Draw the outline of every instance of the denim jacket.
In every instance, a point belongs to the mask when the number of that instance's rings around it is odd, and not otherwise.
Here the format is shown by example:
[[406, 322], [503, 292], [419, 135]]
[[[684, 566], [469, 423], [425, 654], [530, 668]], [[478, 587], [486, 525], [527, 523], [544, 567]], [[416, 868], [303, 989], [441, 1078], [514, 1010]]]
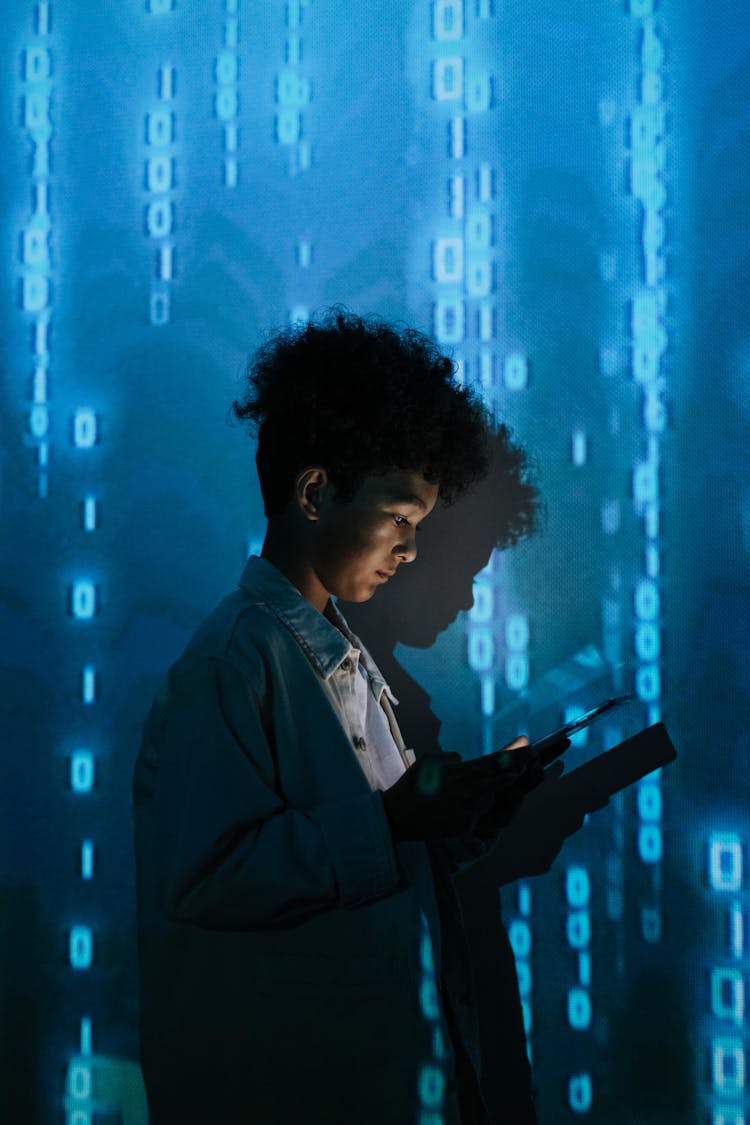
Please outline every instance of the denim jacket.
[[[342, 659], [329, 645], [310, 644], [311, 606], [267, 561], [251, 557], [237, 589], [205, 621], [167, 677], [147, 719], [133, 782], [141, 992], [141, 1057], [153, 1125], [242, 1122], [412, 1125], [418, 1118], [420, 1073], [443, 1052], [442, 1069], [450, 1083], [452, 1058], [444, 1027], [425, 1001], [426, 972], [418, 896], [390, 836], [380, 792], [371, 790], [319, 676]], [[449, 1085], [444, 1109], [446, 1125], [453, 1121]], [[451, 862], [446, 851], [441, 879], [448, 887]], [[430, 849], [433, 871], [444, 853]], [[335, 628], [321, 614], [320, 628]]]

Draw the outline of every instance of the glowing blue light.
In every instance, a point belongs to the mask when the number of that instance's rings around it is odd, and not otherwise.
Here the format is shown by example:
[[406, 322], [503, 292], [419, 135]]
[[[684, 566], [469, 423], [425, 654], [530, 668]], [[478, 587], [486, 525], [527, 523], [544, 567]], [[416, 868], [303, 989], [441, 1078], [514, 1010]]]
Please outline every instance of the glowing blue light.
[[746, 1076], [746, 1063], [745, 1048], [742, 1040], [732, 1037], [718, 1037], [713, 1040], [712, 1051], [712, 1078], [714, 1089], [723, 1095], [732, 1094], [739, 1094], [744, 1091]]
[[420, 962], [424, 972], [430, 974], [434, 974], [434, 959], [432, 942], [428, 930], [423, 928], [420, 940]]
[[425, 1019], [432, 1021], [439, 1019], [439, 1011], [437, 987], [435, 981], [430, 977], [426, 976], [422, 978], [420, 985], [420, 1005], [422, 1013]]
[[482, 714], [487, 717], [492, 716], [495, 710], [495, 703], [496, 695], [494, 678], [491, 676], [483, 676], [481, 680], [481, 706]]
[[90, 1064], [79, 1061], [72, 1064], [69, 1068], [67, 1078], [67, 1091], [71, 1099], [78, 1100], [87, 1100], [91, 1098], [92, 1092], [92, 1069]]
[[655, 823], [661, 819], [662, 811], [662, 795], [658, 784], [652, 781], [640, 783], [637, 793], [637, 803], [638, 813], [643, 821]]
[[69, 960], [71, 967], [77, 970], [84, 971], [91, 966], [93, 958], [93, 936], [90, 928], [83, 925], [77, 925], [72, 927], [69, 938]]
[[83, 703], [90, 704], [96, 701], [97, 693], [97, 674], [96, 669], [91, 664], [87, 664], [83, 669], [81, 676], [81, 699]]
[[465, 329], [465, 313], [464, 304], [461, 299], [451, 299], [442, 297], [436, 301], [434, 311], [434, 334], [441, 343], [457, 343], [464, 339]]
[[238, 91], [232, 87], [222, 87], [217, 92], [215, 96], [215, 110], [217, 118], [222, 121], [228, 121], [238, 116], [239, 102]]
[[215, 63], [215, 74], [216, 80], [219, 84], [226, 85], [232, 84], [237, 81], [238, 73], [238, 62], [236, 54], [232, 51], [224, 50], [217, 56]]
[[[641, 63], [645, 71], [657, 71], [664, 61], [664, 46], [660, 38], [656, 27], [652, 21], [645, 21], [642, 28], [641, 55]], [[662, 109], [662, 119], [659, 132], [664, 132], [663, 113]], [[651, 0], [651, 11], [653, 8], [653, 0]]]
[[302, 18], [302, 5], [301, 0], [289, 0], [286, 7], [287, 25], [290, 29], [294, 29], [300, 26]]
[[148, 144], [152, 146], [165, 146], [171, 144], [174, 138], [174, 115], [168, 108], [158, 108], [146, 114], [146, 132]]
[[473, 258], [467, 266], [466, 287], [467, 294], [472, 297], [485, 297], [493, 290], [493, 271], [491, 261], [487, 258]]
[[571, 948], [578, 949], [585, 949], [590, 944], [591, 934], [591, 923], [588, 911], [582, 910], [569, 913], [566, 922], [566, 937]]
[[30, 411], [29, 420], [29, 428], [33, 437], [37, 439], [41, 439], [45, 437], [49, 429], [49, 411], [46, 405], [42, 404], [35, 404]]
[[713, 1125], [747, 1125], [747, 1121], [744, 1110], [736, 1108], [719, 1106], [715, 1109], [711, 1120]]
[[465, 119], [462, 117], [453, 117], [449, 124], [449, 154], [452, 159], [462, 159], [466, 154], [466, 142]]
[[150, 295], [149, 310], [150, 323], [155, 326], [163, 325], [169, 321], [170, 311], [170, 297], [168, 292], [156, 291]]
[[[476, 170], [476, 193], [480, 202], [485, 203], [491, 202], [495, 196], [495, 176], [492, 168], [487, 162], [482, 162]], [[494, 235], [492, 231], [492, 217], [484, 212], [479, 212], [480, 221], [486, 223], [489, 228], [489, 239], [487, 245], [494, 243]]]
[[163, 281], [169, 281], [173, 279], [174, 260], [173, 247], [169, 245], [163, 245], [159, 248], [158, 257], [158, 276]]
[[163, 238], [172, 233], [174, 221], [174, 207], [170, 202], [162, 200], [155, 200], [148, 204], [146, 212], [146, 224], [149, 235], [154, 238]]
[[507, 686], [514, 691], [521, 691], [528, 685], [530, 674], [530, 669], [529, 660], [525, 653], [509, 653], [505, 662], [505, 678]]
[[159, 72], [159, 97], [164, 100], [169, 100], [174, 96], [176, 75], [174, 66], [166, 64], [160, 67]]
[[464, 11], [463, 0], [436, 0], [433, 9], [433, 23], [432, 27], [433, 37], [438, 41], [456, 41], [462, 38], [463, 32]]
[[654, 621], [658, 618], [660, 610], [660, 598], [659, 587], [653, 579], [648, 578], [640, 580], [635, 591], [634, 604], [636, 616], [643, 621]]
[[661, 861], [663, 853], [663, 841], [661, 828], [653, 824], [640, 824], [638, 832], [638, 852], [643, 863], [652, 865]]
[[460, 100], [463, 96], [464, 72], [464, 59], [458, 56], [438, 58], [435, 62], [433, 68], [432, 97], [438, 101]]
[[97, 608], [97, 596], [95, 584], [89, 580], [80, 579], [74, 583], [71, 592], [71, 610], [73, 617], [79, 620], [89, 620], [95, 616]]
[[73, 442], [76, 448], [83, 449], [90, 449], [96, 444], [98, 435], [98, 422], [96, 412], [91, 407], [79, 407], [73, 417]]
[[585, 465], [588, 458], [588, 447], [587, 436], [583, 430], [575, 430], [572, 435], [571, 444], [571, 457], [573, 464], [577, 467]]
[[574, 987], [568, 991], [567, 1013], [569, 1026], [574, 1030], [586, 1030], [590, 1026], [592, 1015], [592, 1007], [590, 995], [584, 988]]
[[709, 879], [712, 890], [737, 892], [742, 888], [743, 874], [743, 855], [742, 846], [739, 836], [733, 832], [712, 832], [709, 839], [708, 856]]
[[640, 341], [635, 341], [632, 352], [632, 358], [631, 367], [633, 379], [642, 384], [651, 384], [657, 377], [660, 370], [660, 354], [657, 348], [651, 344], [647, 344]]
[[93, 877], [94, 869], [94, 846], [92, 840], [86, 839], [81, 843], [81, 877], [85, 880], [89, 880]]
[[80, 1054], [84, 1056], [92, 1054], [92, 1042], [93, 1038], [92, 1027], [92, 1022], [90, 1018], [83, 1016], [80, 1022]]
[[742, 972], [735, 968], [713, 968], [711, 974], [711, 1001], [712, 1011], [715, 1016], [722, 1019], [730, 1019], [739, 1026], [744, 1025], [745, 1007], [745, 997], [744, 978]]
[[468, 637], [468, 660], [469, 666], [473, 671], [484, 672], [489, 671], [492, 667], [494, 656], [494, 643], [490, 629], [481, 626], [473, 627]]
[[276, 115], [276, 139], [280, 145], [292, 145], [300, 139], [302, 132], [302, 120], [300, 112], [296, 109], [286, 108], [279, 111]]
[[587, 1073], [570, 1076], [568, 1087], [568, 1103], [573, 1112], [581, 1114], [589, 1111], [593, 1101], [591, 1076]]
[[471, 621], [479, 623], [485, 623], [492, 620], [494, 608], [494, 593], [491, 585], [481, 580], [475, 580], [473, 584], [473, 603], [469, 614]]
[[276, 99], [279, 105], [286, 107], [293, 107], [298, 108], [310, 103], [311, 89], [309, 80], [293, 69], [286, 69], [277, 76], [276, 83]]
[[155, 193], [168, 192], [173, 186], [173, 161], [169, 156], [160, 155], [147, 158], [146, 164], [146, 177], [148, 190]]
[[29, 274], [24, 277], [22, 283], [22, 308], [27, 312], [40, 312], [48, 306], [50, 293], [48, 280], [46, 276], [35, 274]]
[[433, 245], [433, 275], [435, 280], [441, 283], [459, 282], [463, 279], [464, 259], [463, 239], [454, 237], [437, 238]]
[[661, 433], [666, 430], [668, 418], [667, 407], [661, 396], [661, 392], [649, 388], [644, 394], [643, 417], [644, 425], [649, 432], [656, 433]]
[[522, 998], [528, 998], [531, 994], [532, 980], [531, 969], [527, 960], [519, 960], [516, 965], [519, 993]]
[[532, 942], [530, 925], [526, 922], [515, 918], [511, 923], [508, 930], [508, 936], [514, 954], [516, 958], [528, 958], [530, 955]]
[[76, 751], [71, 755], [70, 764], [70, 781], [71, 789], [77, 793], [88, 793], [93, 789], [95, 781], [95, 762], [93, 754], [89, 750], [81, 749]]
[[503, 368], [503, 381], [506, 388], [511, 391], [517, 391], [522, 390], [528, 385], [528, 364], [527, 357], [520, 353], [512, 353], [506, 357]]
[[49, 265], [48, 231], [42, 228], [31, 227], [23, 232], [22, 255], [22, 260], [24, 264], [31, 267]]
[[480, 303], [478, 314], [479, 327], [478, 331], [479, 339], [484, 342], [493, 340], [495, 335], [495, 311], [493, 302], [485, 300]]
[[236, 124], [226, 124], [223, 131], [224, 141], [224, 148], [227, 153], [234, 153], [238, 150], [239, 134], [238, 129]]
[[584, 908], [588, 904], [590, 896], [590, 880], [588, 872], [583, 866], [569, 867], [566, 873], [566, 897], [568, 905], [574, 908]]
[[505, 643], [508, 649], [515, 651], [523, 651], [527, 649], [530, 641], [530, 634], [528, 618], [525, 614], [512, 614], [507, 617], [505, 628]]
[[40, 46], [31, 46], [24, 52], [24, 81], [33, 82], [43, 81], [50, 77], [51, 69], [51, 55], [47, 48]]
[[730, 933], [730, 942], [733, 955], [737, 958], [742, 956], [744, 949], [744, 917], [741, 905], [735, 902], [730, 909], [729, 925]]
[[444, 1101], [445, 1087], [445, 1078], [441, 1068], [431, 1064], [425, 1064], [420, 1071], [418, 1081], [419, 1098], [423, 1106], [432, 1109], [441, 1107]]

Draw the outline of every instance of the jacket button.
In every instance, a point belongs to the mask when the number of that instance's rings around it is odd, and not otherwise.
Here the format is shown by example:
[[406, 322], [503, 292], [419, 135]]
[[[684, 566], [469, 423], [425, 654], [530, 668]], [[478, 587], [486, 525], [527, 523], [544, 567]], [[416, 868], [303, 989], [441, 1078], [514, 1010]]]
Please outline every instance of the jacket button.
[[354, 736], [353, 741], [354, 745], [358, 750], [363, 751], [366, 749], [366, 743], [364, 738], [360, 736]]

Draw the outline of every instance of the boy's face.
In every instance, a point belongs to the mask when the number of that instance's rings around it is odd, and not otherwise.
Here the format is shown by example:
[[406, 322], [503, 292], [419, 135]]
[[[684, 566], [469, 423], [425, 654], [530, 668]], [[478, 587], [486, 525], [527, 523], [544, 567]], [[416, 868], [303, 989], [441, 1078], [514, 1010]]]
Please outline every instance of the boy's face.
[[383, 476], [366, 478], [351, 501], [337, 502], [334, 489], [329, 480], [318, 492], [317, 520], [311, 535], [311, 564], [318, 581], [327, 593], [347, 601], [362, 602], [370, 599], [378, 587], [388, 581], [401, 563], [411, 561], [417, 556], [416, 533], [418, 525], [434, 508], [438, 495], [438, 484], [430, 483], [418, 472], [394, 470]]

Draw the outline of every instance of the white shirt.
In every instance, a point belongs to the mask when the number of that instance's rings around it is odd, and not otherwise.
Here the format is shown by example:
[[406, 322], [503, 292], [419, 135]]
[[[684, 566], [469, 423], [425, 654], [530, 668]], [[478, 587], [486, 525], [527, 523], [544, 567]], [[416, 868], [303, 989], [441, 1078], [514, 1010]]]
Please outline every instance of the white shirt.
[[331, 616], [350, 644], [348, 652], [331, 674], [322, 680], [342, 723], [350, 738], [354, 753], [372, 789], [386, 790], [399, 779], [414, 760], [414, 753], [404, 747], [390, 704], [397, 702], [358, 639], [352, 634], [340, 613], [334, 607]]

